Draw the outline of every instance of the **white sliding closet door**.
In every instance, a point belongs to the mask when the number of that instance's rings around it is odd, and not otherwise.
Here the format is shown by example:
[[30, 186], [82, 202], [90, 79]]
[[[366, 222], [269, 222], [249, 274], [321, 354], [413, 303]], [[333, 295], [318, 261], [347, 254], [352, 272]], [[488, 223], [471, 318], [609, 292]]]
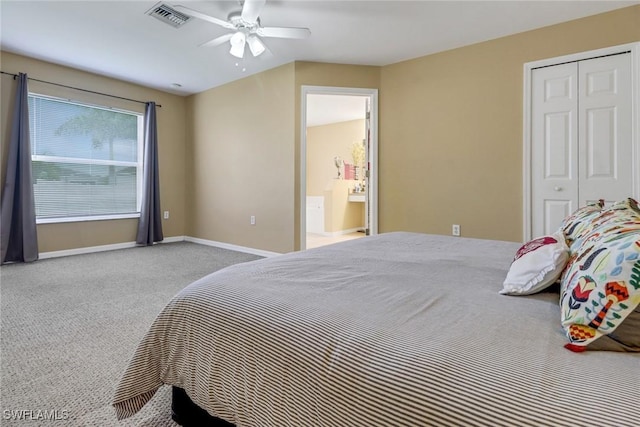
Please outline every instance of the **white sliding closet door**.
[[532, 237], [549, 234], [557, 230], [563, 218], [585, 203], [604, 198], [608, 203], [631, 196], [633, 188], [633, 161], [632, 142], [630, 54], [620, 54], [534, 69], [532, 73], [531, 115], [531, 213]]

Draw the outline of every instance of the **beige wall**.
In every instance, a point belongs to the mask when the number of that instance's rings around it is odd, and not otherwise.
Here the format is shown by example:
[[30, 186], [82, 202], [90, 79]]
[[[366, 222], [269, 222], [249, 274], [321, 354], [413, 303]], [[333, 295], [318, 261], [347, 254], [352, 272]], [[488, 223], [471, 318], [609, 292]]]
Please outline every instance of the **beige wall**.
[[[314, 85], [377, 88], [379, 80], [379, 67], [373, 67], [295, 62], [188, 97], [187, 107], [193, 144], [188, 153], [190, 160], [188, 199], [190, 209], [187, 234], [194, 237], [275, 252], [288, 252], [300, 248], [300, 105], [301, 85]], [[256, 215], [256, 226], [250, 226], [249, 219], [251, 215]]]
[[383, 67], [381, 73], [379, 167], [379, 231], [403, 230], [443, 234], [451, 234], [451, 224], [461, 224], [462, 236], [518, 241], [522, 239], [522, 143], [523, 64], [531, 61], [632, 42], [640, 40], [640, 5], [599, 15]]
[[[293, 249], [294, 199], [294, 65], [291, 63], [187, 98], [193, 144], [189, 166], [191, 170], [190, 213], [187, 234], [199, 238], [276, 252], [288, 252]], [[250, 225], [251, 215], [256, 216], [256, 225]]]
[[307, 127], [306, 150], [307, 155], [306, 174], [307, 181], [306, 190], [308, 196], [321, 196], [328, 183], [337, 177], [337, 169], [334, 163], [334, 159], [337, 155], [345, 162], [353, 164], [354, 162], [351, 152], [353, 143], [362, 144], [365, 134], [365, 119], [360, 119], [343, 122]]
[[[257, 74], [189, 97], [187, 104], [193, 143], [188, 155], [193, 161], [188, 172], [190, 186], [187, 198], [190, 208], [187, 234], [194, 237], [275, 252], [288, 252], [300, 248], [300, 108], [301, 85], [314, 85], [377, 88], [379, 83], [379, 67], [296, 62]], [[249, 220], [251, 215], [256, 215], [256, 225], [251, 227]]]
[[[162, 222], [165, 237], [184, 235], [186, 210], [184, 191], [186, 183], [185, 132], [185, 98], [85, 72], [1, 51], [0, 56], [2, 71], [15, 74], [22, 72], [33, 78], [143, 101], [154, 101], [163, 107], [157, 109], [161, 200], [162, 210], [170, 210], [170, 219]], [[138, 219], [123, 219], [121, 220], [80, 222], [57, 224], [42, 224], [37, 227], [40, 252], [46, 252], [135, 241]], [[28, 90], [41, 94], [73, 99], [94, 104], [110, 106], [140, 112], [144, 112], [144, 105], [37, 82], [30, 80]], [[5, 172], [4, 166], [10, 132], [9, 127], [16, 84], [11, 76], [1, 75], [0, 97], [1, 101], [0, 119], [2, 142], [2, 178], [4, 183]]]

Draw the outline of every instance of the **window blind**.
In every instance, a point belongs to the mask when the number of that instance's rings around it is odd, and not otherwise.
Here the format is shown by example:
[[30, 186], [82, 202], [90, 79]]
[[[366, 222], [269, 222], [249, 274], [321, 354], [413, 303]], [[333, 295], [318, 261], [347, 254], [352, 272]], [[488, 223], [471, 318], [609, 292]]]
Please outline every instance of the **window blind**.
[[29, 94], [29, 106], [33, 183], [37, 220], [53, 220], [57, 219], [109, 217], [135, 214], [139, 212], [142, 171], [143, 117], [139, 114]]

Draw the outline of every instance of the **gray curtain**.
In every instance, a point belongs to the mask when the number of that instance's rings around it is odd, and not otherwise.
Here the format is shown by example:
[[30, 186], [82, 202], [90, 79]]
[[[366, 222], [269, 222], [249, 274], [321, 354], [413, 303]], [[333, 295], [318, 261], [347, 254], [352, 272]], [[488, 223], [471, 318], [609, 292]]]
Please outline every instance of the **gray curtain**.
[[162, 223], [160, 203], [159, 176], [157, 150], [156, 104], [153, 102], [148, 102], [146, 106], [144, 122], [145, 120], [143, 172], [143, 188], [141, 213], [138, 226], [138, 231], [136, 241], [137, 245], [153, 245], [154, 242], [163, 241]]
[[30, 145], [28, 99], [28, 78], [26, 74], [21, 73], [16, 77], [18, 84], [13, 114], [12, 127], [7, 158], [5, 183], [2, 194], [0, 213], [1, 262], [30, 262], [38, 259], [38, 250], [35, 206], [32, 181], [31, 152]]

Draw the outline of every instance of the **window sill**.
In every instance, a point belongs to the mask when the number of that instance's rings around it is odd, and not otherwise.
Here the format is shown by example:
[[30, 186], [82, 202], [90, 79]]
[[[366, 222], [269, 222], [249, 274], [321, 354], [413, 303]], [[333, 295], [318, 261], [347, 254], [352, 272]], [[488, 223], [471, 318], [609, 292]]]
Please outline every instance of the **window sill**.
[[139, 218], [141, 213], [132, 213], [130, 214], [108, 215], [82, 216], [83, 217], [69, 217], [47, 218], [36, 219], [36, 224], [68, 223], [71, 222], [83, 222], [92, 221], [113, 220]]

